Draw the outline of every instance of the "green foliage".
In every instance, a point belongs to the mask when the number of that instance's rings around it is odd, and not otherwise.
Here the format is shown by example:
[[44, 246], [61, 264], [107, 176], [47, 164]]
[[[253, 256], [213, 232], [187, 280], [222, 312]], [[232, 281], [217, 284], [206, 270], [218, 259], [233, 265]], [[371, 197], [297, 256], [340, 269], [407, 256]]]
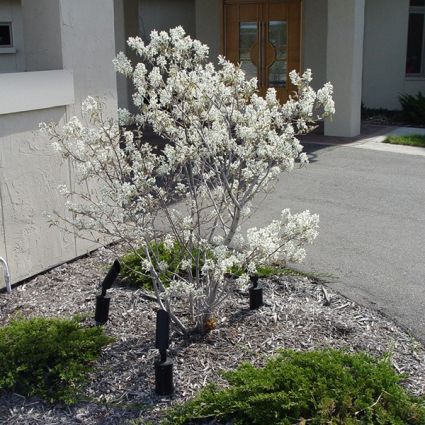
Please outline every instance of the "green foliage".
[[[166, 286], [174, 274], [185, 275], [188, 271], [180, 269], [181, 261], [188, 258], [188, 251], [183, 248], [179, 243], [175, 243], [171, 249], [167, 249], [163, 242], [157, 243], [152, 242], [149, 247], [151, 257], [157, 270], [158, 262], [164, 262], [169, 265], [168, 269], [160, 273], [161, 280]], [[126, 283], [147, 289], [152, 289], [152, 283], [150, 274], [143, 269], [142, 262], [146, 257], [143, 247], [128, 253], [121, 258], [121, 275]], [[315, 277], [313, 275], [289, 268], [276, 265], [265, 265], [257, 267], [257, 271], [260, 278], [264, 278], [274, 276], [282, 276], [286, 275]], [[239, 276], [244, 272], [241, 268], [233, 267], [229, 272], [230, 275]], [[194, 258], [198, 256], [198, 250], [192, 250]], [[207, 257], [211, 259], [212, 253], [207, 253]], [[203, 257], [201, 254], [201, 265], [202, 267]], [[195, 267], [191, 270], [195, 273]]]
[[62, 401], [66, 403], [74, 403], [77, 399], [88, 372], [92, 370], [94, 362], [100, 353], [103, 346], [107, 345], [112, 339], [104, 335], [102, 327], [83, 328], [76, 317], [72, 320], [62, 319], [33, 318], [35, 319], [16, 319], [6, 326], [0, 329], [0, 389], [13, 390], [20, 394], [31, 396], [38, 396], [48, 401]]
[[[317, 277], [312, 274], [307, 273], [287, 267], [276, 265], [263, 265], [257, 267], [257, 275], [261, 278], [266, 278], [274, 276], [296, 276]], [[232, 267], [229, 272], [231, 275], [238, 276], [242, 275], [245, 271], [238, 267]]]
[[413, 124], [425, 125], [425, 96], [420, 92], [415, 96], [406, 94], [399, 96], [399, 100], [401, 104], [404, 117], [407, 121]]
[[261, 425], [318, 424], [386, 424], [390, 425], [425, 424], [425, 404], [423, 400], [412, 398], [399, 384], [402, 377], [395, 372], [387, 360], [376, 361], [366, 354], [350, 354], [335, 350], [307, 352], [297, 352], [286, 349], [267, 362], [265, 368], [256, 368], [249, 364], [242, 364], [237, 370], [223, 374], [230, 385], [225, 389], [212, 385], [207, 386], [195, 399], [170, 410], [164, 423], [168, 425], [200, 424], [212, 419], [224, 424], [231, 420], [232, 425]]
[[386, 143], [402, 145], [414, 146], [421, 147], [425, 147], [425, 135], [406, 135], [404, 136], [389, 136], [384, 142]]
[[[147, 289], [152, 289], [152, 283], [150, 274], [143, 269], [142, 262], [146, 257], [143, 247], [133, 251], [132, 251], [121, 257], [121, 275], [127, 283]], [[166, 261], [169, 265], [169, 270], [160, 273], [161, 280], [165, 282], [170, 280], [172, 276], [171, 270], [175, 270], [181, 261], [178, 248], [174, 247], [170, 250], [166, 249], [164, 243], [153, 243], [149, 246], [150, 254], [155, 264], [156, 269], [158, 265], [157, 257], [161, 261]]]
[[[160, 272], [160, 277], [163, 284], [167, 285], [175, 274], [184, 275], [188, 272], [180, 268], [182, 260], [189, 258], [189, 251], [183, 246], [176, 242], [171, 248], [167, 248], [163, 242], [152, 242], [149, 246], [149, 253], [155, 268], [159, 270], [158, 264], [162, 262], [168, 264], [168, 269]], [[125, 255], [121, 258], [121, 275], [125, 281], [132, 285], [143, 287], [146, 289], [152, 289], [152, 283], [150, 274], [143, 269], [142, 262], [146, 257], [144, 248], [140, 248]], [[198, 249], [191, 249], [191, 255], [196, 258], [199, 254]], [[203, 263], [201, 254], [201, 267]], [[195, 274], [195, 267], [193, 271]]]

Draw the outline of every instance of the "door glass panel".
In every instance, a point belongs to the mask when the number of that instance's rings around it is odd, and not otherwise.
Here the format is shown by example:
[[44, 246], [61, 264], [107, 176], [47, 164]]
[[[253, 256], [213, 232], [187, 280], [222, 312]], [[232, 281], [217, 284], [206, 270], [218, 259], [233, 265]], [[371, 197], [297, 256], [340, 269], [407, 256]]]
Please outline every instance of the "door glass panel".
[[287, 63], [287, 21], [270, 21], [268, 27], [268, 35], [269, 41], [275, 50], [275, 60], [269, 67], [269, 87], [286, 87]]
[[253, 63], [251, 55], [251, 51], [256, 43], [257, 41], [257, 22], [240, 22], [240, 29], [239, 33], [240, 37], [239, 42], [239, 59], [241, 66], [242, 70], [244, 70], [248, 79], [252, 78], [257, 77], [257, 66]]
[[269, 68], [269, 87], [278, 87], [282, 88], [286, 87], [286, 76], [287, 72], [286, 67], [286, 61], [282, 60], [276, 60]]

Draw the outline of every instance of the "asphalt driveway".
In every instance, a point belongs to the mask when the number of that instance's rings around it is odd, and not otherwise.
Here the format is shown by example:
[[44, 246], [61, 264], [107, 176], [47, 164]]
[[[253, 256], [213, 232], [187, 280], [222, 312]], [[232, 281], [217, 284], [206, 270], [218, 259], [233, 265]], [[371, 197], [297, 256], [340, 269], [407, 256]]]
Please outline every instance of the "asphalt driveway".
[[334, 275], [330, 286], [353, 300], [378, 309], [404, 327], [410, 330], [414, 336], [425, 342], [425, 157], [408, 154], [343, 146], [328, 146], [306, 143], [305, 149], [309, 154], [311, 163], [306, 167], [282, 176], [277, 186], [277, 191], [263, 202], [250, 225], [262, 225], [277, 217], [282, 209], [288, 207], [294, 212], [307, 209], [320, 215], [320, 234], [314, 246], [309, 247], [307, 259], [300, 268], [309, 271]]

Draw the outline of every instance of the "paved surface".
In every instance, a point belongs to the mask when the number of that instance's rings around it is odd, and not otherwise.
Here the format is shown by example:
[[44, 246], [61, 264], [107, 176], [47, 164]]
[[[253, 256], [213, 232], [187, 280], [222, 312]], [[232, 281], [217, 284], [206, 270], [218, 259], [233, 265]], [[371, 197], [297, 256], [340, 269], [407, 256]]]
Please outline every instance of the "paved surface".
[[348, 145], [327, 146], [323, 144], [305, 143], [306, 150], [309, 154], [311, 163], [307, 167], [282, 176], [275, 193], [265, 200], [250, 224], [260, 226], [277, 217], [282, 209], [288, 207], [294, 212], [307, 209], [320, 214], [320, 233], [315, 245], [309, 248], [307, 258], [301, 269], [322, 273], [330, 273], [335, 277], [329, 285], [357, 302], [374, 307], [410, 330], [416, 337], [425, 342], [425, 166], [424, 149], [421, 155], [406, 154], [407, 146], [394, 153], [381, 145], [378, 151], [372, 147], [379, 142], [369, 140]]

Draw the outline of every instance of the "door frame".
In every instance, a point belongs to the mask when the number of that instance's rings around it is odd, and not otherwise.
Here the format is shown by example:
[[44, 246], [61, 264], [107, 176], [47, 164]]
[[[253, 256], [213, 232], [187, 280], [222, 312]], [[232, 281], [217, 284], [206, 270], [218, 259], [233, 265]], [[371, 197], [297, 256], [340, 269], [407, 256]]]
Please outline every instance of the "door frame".
[[[256, 3], [284, 3], [288, 0], [220, 0], [220, 5], [220, 51], [223, 56], [225, 55], [225, 4]], [[300, 49], [299, 53], [300, 61], [300, 71], [304, 70], [303, 69], [304, 63], [303, 49], [304, 19], [304, 0], [289, 0], [290, 1], [298, 1], [300, 4]]]

